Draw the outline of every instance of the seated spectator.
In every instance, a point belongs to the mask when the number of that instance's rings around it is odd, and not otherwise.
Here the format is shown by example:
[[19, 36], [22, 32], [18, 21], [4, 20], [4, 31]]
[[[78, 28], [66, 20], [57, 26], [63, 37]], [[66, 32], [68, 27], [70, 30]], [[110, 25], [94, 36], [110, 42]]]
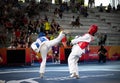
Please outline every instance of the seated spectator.
[[103, 12], [103, 7], [102, 2], [99, 7], [99, 12]]
[[110, 13], [112, 9], [111, 4], [109, 4], [106, 9], [106, 12]]
[[14, 42], [12, 42], [8, 48], [12, 48], [10, 49], [15, 48], [17, 47], [14, 46]]
[[26, 26], [28, 24], [28, 20], [27, 16], [23, 15], [22, 20], [24, 26]]
[[57, 33], [60, 29], [60, 25], [53, 19], [52, 18], [51, 27], [51, 33]]
[[71, 23], [71, 25], [75, 25], [75, 16], [73, 14], [71, 21], [70, 25]]
[[20, 38], [21, 32], [19, 28], [17, 30], [16, 29], [14, 33], [17, 38]]
[[118, 4], [117, 7], [117, 11], [120, 11], [120, 4]]
[[75, 25], [78, 26], [80, 25], [80, 20], [79, 16], [78, 16], [75, 21]]
[[50, 23], [46, 20], [44, 24], [45, 34], [49, 34], [51, 29]]
[[59, 17], [59, 9], [57, 8], [55, 8], [54, 13], [55, 16], [58, 17]]
[[5, 46], [6, 42], [6, 37], [7, 39], [6, 35], [2, 34], [1, 36], [0, 34], [0, 40], [2, 45]]
[[81, 25], [82, 26], [84, 25], [80, 23], [80, 17], [78, 15], [73, 26], [75, 26], [79, 27]]
[[9, 30], [10, 30], [14, 27], [13, 26], [12, 24], [9, 20], [5, 22], [5, 28]]
[[87, 7], [84, 7], [84, 9], [83, 16], [85, 17], [89, 16], [88, 15]]
[[46, 14], [44, 17], [45, 22], [46, 21], [48, 21], [48, 18]]
[[89, 0], [88, 3], [88, 7], [91, 8], [95, 6], [95, 4], [94, 0]]
[[114, 13], [115, 11], [116, 13], [116, 8], [115, 7], [112, 8]]
[[102, 43], [104, 46], [106, 44], [107, 36], [106, 32], [103, 36]]
[[63, 11], [60, 9], [59, 8], [59, 13], [58, 13], [60, 18], [62, 19], [63, 15]]

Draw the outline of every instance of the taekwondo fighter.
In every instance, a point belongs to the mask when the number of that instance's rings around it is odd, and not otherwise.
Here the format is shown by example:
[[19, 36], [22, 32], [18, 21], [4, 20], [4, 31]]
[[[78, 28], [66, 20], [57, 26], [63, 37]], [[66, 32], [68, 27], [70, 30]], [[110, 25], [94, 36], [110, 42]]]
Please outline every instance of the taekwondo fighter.
[[31, 44], [31, 46], [32, 50], [33, 50], [37, 53], [41, 52], [40, 53], [42, 58], [42, 61], [40, 67], [39, 74], [40, 72], [40, 76], [42, 79], [45, 72], [46, 62], [47, 54], [51, 48], [53, 46], [60, 42], [65, 35], [65, 32], [63, 31], [61, 31], [58, 36], [58, 37], [52, 40], [47, 39], [47, 38], [43, 32], [41, 32], [38, 36], [37, 40]]
[[69, 53], [68, 62], [68, 66], [70, 74], [70, 78], [71, 77], [79, 78], [78, 65], [78, 61], [80, 57], [81, 57], [84, 52], [85, 54], [85, 50], [88, 46], [90, 42], [94, 40], [94, 35], [97, 31], [98, 30], [98, 26], [96, 25], [91, 25], [87, 33], [82, 36], [78, 36], [76, 37], [72, 40], [71, 41], [72, 46], [73, 44], [71, 51], [70, 55]]

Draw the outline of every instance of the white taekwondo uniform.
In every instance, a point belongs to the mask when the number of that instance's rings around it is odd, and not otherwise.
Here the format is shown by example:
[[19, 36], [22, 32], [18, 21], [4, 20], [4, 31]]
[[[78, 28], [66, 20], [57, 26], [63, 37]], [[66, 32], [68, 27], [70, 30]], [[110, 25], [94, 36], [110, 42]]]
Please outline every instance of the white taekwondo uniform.
[[65, 35], [63, 32], [64, 31], [61, 31], [57, 38], [56, 38], [52, 40], [47, 39], [45, 36], [39, 37], [38, 37], [36, 41], [31, 44], [31, 48], [36, 52], [38, 52], [36, 53], [40, 52], [42, 59], [42, 61], [40, 67], [40, 72], [39, 70], [40, 74], [41, 74], [45, 73], [46, 61], [48, 51], [52, 48], [51, 47], [59, 43]]
[[88, 46], [90, 42], [94, 40], [94, 36], [93, 35], [97, 32], [98, 28], [96, 25], [91, 25], [88, 31], [88, 33], [87, 33], [82, 36], [75, 37], [75, 39], [71, 40], [71, 44], [73, 45], [71, 51], [71, 52], [68, 58], [68, 64], [70, 75], [71, 73], [70, 77], [74, 77], [79, 78], [78, 65], [78, 61], [80, 57], [81, 57], [84, 52], [85, 54], [85, 50]]

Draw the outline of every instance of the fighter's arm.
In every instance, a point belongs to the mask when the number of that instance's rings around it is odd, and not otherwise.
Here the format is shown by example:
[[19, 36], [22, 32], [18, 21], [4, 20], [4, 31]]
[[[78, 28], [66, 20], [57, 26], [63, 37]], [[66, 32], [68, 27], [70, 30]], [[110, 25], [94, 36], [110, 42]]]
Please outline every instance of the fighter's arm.
[[72, 44], [77, 44], [79, 42], [90, 42], [91, 40], [90, 36], [87, 34], [83, 35], [85, 36], [81, 36], [72, 40], [71, 43]]

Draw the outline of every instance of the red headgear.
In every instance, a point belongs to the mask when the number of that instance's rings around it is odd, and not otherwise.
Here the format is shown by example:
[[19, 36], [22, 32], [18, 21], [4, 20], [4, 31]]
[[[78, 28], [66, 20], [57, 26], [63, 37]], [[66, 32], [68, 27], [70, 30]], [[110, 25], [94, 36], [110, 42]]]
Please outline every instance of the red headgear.
[[98, 28], [98, 26], [94, 24], [95, 25], [91, 25], [88, 31], [89, 34], [93, 35], [97, 32]]

